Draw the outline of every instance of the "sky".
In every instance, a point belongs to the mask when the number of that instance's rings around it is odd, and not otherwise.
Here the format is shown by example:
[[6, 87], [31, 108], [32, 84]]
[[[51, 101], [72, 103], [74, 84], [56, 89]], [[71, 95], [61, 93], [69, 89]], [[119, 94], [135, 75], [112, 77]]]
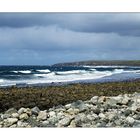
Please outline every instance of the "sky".
[[80, 61], [87, 60], [140, 60], [140, 13], [0, 13], [0, 65], [49, 65], [57, 63], [66, 62]]

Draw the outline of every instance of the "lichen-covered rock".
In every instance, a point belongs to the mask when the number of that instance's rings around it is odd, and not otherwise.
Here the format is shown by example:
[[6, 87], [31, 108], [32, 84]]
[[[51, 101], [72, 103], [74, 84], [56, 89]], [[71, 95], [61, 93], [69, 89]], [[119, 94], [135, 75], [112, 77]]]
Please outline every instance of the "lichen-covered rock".
[[26, 120], [30, 117], [25, 113], [24, 113], [20, 115], [19, 118], [21, 120]]

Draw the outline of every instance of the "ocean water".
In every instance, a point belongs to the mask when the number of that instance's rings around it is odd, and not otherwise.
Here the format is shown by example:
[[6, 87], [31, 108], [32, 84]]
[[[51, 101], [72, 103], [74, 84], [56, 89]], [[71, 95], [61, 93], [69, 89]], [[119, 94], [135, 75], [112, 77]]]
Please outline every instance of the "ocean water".
[[1, 87], [5, 86], [9, 86], [16, 85], [18, 86], [42, 84], [66, 83], [83, 82], [96, 82], [115, 81], [119, 81], [140, 78], [140, 67], [134, 66], [90, 66], [70, 67], [63, 67], [43, 66], [0, 66], [0, 85]]

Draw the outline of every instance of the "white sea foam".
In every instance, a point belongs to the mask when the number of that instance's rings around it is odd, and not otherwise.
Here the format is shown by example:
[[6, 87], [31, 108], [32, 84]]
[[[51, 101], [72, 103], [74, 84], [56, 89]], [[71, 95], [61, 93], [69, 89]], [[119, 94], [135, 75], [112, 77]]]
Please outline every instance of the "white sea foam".
[[116, 74], [117, 74], [125, 72], [124, 69], [116, 69], [112, 72]]
[[75, 74], [86, 73], [88, 71], [82, 70], [72, 70], [70, 71], [62, 71], [64, 72], [60, 71], [56, 72], [57, 74], [64, 75]]
[[21, 73], [28, 74], [32, 72], [29, 70], [24, 70], [22, 71], [18, 71]]
[[0, 79], [0, 83], [3, 83], [5, 81], [2, 79]]
[[44, 69], [46, 70], [35, 70], [39, 72], [47, 73], [52, 72], [48, 69]]

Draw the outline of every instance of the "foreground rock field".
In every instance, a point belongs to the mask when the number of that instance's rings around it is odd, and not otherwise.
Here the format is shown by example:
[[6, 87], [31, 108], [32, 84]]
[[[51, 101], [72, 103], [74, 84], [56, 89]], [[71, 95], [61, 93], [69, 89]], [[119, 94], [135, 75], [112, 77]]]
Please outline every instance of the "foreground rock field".
[[101, 127], [140, 127], [140, 93], [135, 93], [133, 94], [127, 94], [115, 96], [95, 96], [91, 98], [92, 99], [86, 101], [78, 100], [75, 102], [69, 104], [63, 105], [65, 106], [61, 105], [45, 110], [41, 110], [37, 107], [31, 108], [23, 108], [23, 107], [18, 110], [11, 108], [8, 110], [4, 112], [0, 113], [0, 127], [8, 127], [13, 128], [20, 127], [24, 127], [28, 128], [33, 127], [67, 127], [71, 128], [80, 127], [94, 127], [92, 128]]

